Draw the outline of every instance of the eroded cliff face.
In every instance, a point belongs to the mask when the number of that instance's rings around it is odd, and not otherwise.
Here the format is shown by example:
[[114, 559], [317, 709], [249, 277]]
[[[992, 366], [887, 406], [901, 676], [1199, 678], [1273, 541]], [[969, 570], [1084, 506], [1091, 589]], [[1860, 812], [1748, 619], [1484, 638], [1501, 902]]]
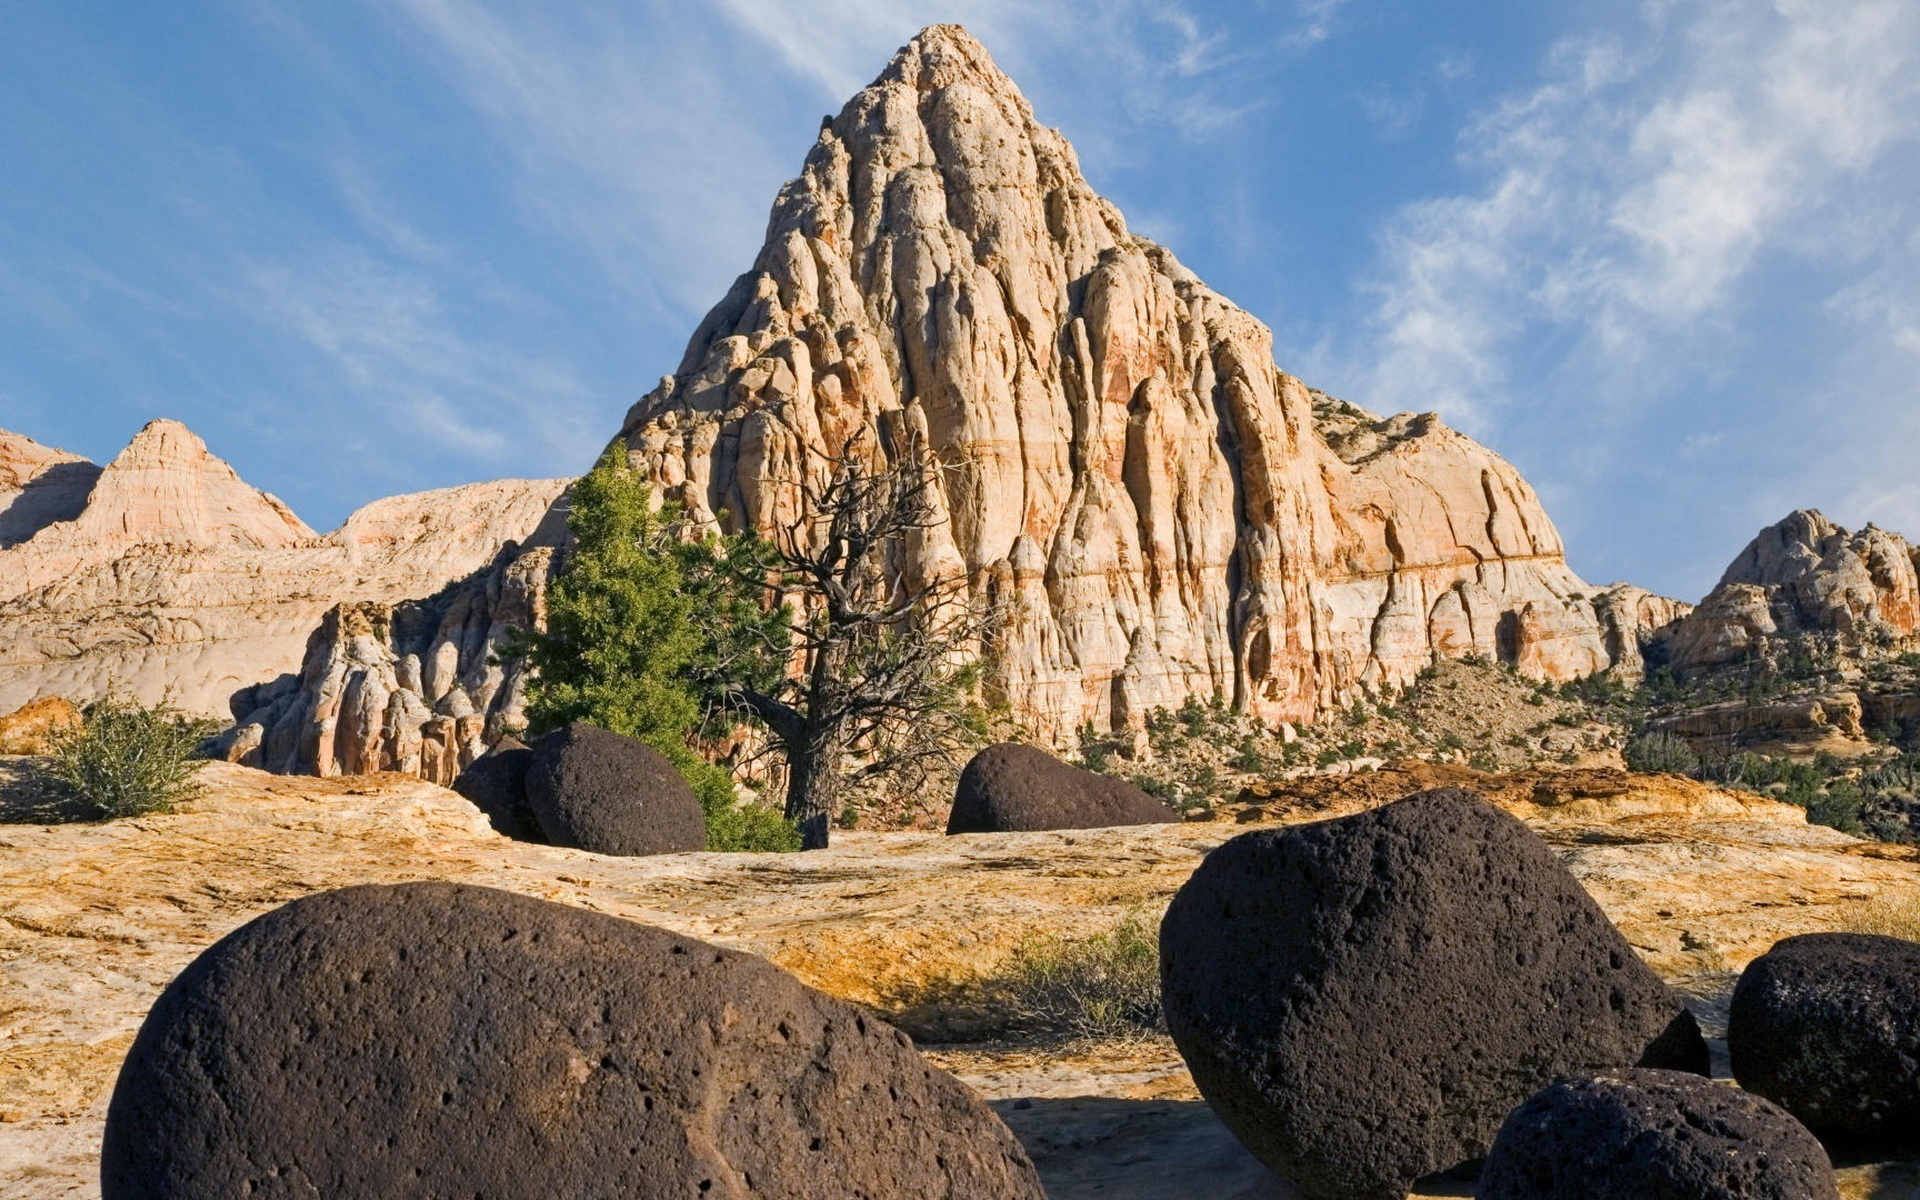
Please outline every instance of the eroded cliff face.
[[679, 370], [635, 406], [620, 433], [634, 458], [698, 518], [735, 527], [790, 527], [798, 517], [797, 484], [862, 429], [883, 447], [917, 436], [941, 460], [946, 523], [925, 538], [908, 570], [924, 577], [963, 576], [979, 598], [1015, 602], [999, 650], [1007, 696], [1046, 733], [1127, 726], [1153, 708], [1219, 692], [1266, 719], [1307, 720], [1362, 687], [1403, 684], [1436, 655], [1487, 654], [1542, 678], [1573, 678], [1636, 656], [1566, 563], [1558, 536], [1531, 489], [1505, 461], [1427, 415], [1381, 419], [1316, 394], [1274, 365], [1269, 331], [1143, 237], [1087, 185], [1064, 138], [1037, 123], [1024, 97], [964, 30], [944, 25], [923, 32], [821, 132], [800, 177], [781, 190], [761, 255], [695, 334]]
[[0, 445], [0, 713], [50, 694], [84, 703], [113, 692], [150, 702], [166, 699], [191, 712], [227, 718], [234, 692], [300, 670], [311, 633], [337, 602], [394, 603], [435, 591], [492, 563], [507, 543], [527, 540], [541, 525], [566, 481], [500, 481], [382, 500], [358, 511], [336, 532], [318, 536], [279, 501], [249, 486], [184, 425], [156, 420], [104, 469], [8, 434]]
[[1716, 587], [1687, 618], [1673, 626], [1664, 637], [1669, 665], [1684, 676], [1776, 656], [1799, 643], [1816, 643], [1843, 654], [1867, 648], [1899, 646], [1920, 634], [1920, 550], [1899, 535], [1869, 525], [1858, 532], [1847, 531], [1814, 510], [1799, 510], [1760, 532], [1732, 563]]

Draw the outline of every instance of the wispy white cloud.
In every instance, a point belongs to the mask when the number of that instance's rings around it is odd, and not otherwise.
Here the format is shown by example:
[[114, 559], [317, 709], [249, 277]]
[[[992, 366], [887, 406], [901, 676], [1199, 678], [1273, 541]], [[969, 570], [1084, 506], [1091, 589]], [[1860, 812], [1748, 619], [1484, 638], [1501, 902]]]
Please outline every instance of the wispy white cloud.
[[1516, 349], [1544, 323], [1566, 331], [1577, 347], [1567, 355], [1644, 371], [1692, 334], [1713, 331], [1748, 299], [1741, 287], [1763, 255], [1778, 248], [1822, 260], [1861, 249], [1834, 246], [1823, 230], [1851, 205], [1891, 205], [1910, 212], [1910, 190], [1880, 192], [1873, 167], [1920, 132], [1920, 10], [1903, 1], [1710, 0], [1648, 9], [1664, 29], [1572, 39], [1556, 47], [1540, 87], [1500, 105], [1465, 134], [1465, 161], [1488, 180], [1479, 191], [1431, 199], [1405, 209], [1384, 234], [1367, 387], [1381, 404], [1442, 409], [1470, 425], [1486, 425], [1503, 403]]

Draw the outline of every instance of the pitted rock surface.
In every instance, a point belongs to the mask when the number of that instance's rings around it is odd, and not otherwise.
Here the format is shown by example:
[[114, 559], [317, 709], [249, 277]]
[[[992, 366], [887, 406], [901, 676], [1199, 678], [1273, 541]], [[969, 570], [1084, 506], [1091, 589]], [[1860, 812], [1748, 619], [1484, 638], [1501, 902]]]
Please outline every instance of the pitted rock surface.
[[1553, 1078], [1571, 1072], [1637, 1065], [1707, 1072], [1708, 1053], [1694, 1020], [1537, 836], [1470, 792], [1437, 789], [1352, 817], [1238, 836], [1211, 854], [1175, 896], [1161, 927], [1163, 1001], [1170, 1031], [1207, 1101], [1249, 1149], [1311, 1197], [1400, 1200], [1417, 1178], [1484, 1156], [1506, 1113]]
[[947, 833], [1024, 832], [1178, 822], [1179, 814], [1130, 783], [1066, 763], [1035, 747], [1003, 742], [976, 753], [961, 774], [947, 828]]
[[495, 830], [505, 836], [522, 841], [544, 841], [527, 797], [526, 776], [534, 757], [533, 751], [517, 738], [506, 737], [464, 770], [453, 782], [452, 789], [470, 801], [485, 814]]
[[903, 1033], [811, 988], [762, 960], [644, 925], [491, 889], [440, 883], [355, 887], [306, 897], [251, 922], [206, 951], [161, 994], [130, 1051], [110, 1105], [101, 1164], [106, 1200], [214, 1195], [668, 1197], [1041, 1199], [1043, 1193], [1024, 1150], [975, 1094], [921, 1058]]
[[528, 805], [545, 839], [555, 845], [576, 847], [600, 853], [629, 856], [704, 850], [706, 846], [705, 816], [689, 784], [668, 759], [640, 741], [575, 721], [540, 738], [524, 776]]
[[1740, 1086], [1777, 1102], [1818, 1133], [1920, 1141], [1920, 943], [1876, 934], [1818, 933], [1786, 938], [1748, 965], [1734, 991], [1728, 1026], [1728, 1050]]
[[1725, 1084], [1687, 1073], [1657, 1070], [1616, 1070], [1556, 1081], [1509, 1114], [1489, 1155], [1475, 1193], [1477, 1200], [1619, 1200], [1630, 1197], [1684, 1197], [1688, 1200], [1839, 1200], [1832, 1165], [1818, 1139], [1784, 1110], [1766, 1100]]

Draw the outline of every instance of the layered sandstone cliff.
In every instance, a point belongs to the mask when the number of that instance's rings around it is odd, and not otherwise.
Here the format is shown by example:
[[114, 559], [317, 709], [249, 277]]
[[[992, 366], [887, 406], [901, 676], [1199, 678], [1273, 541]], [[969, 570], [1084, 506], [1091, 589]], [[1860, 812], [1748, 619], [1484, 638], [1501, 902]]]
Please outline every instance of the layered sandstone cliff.
[[335, 533], [319, 536], [276, 499], [249, 486], [184, 425], [156, 420], [103, 469], [14, 435], [0, 435], [0, 629], [0, 713], [49, 694], [85, 701], [115, 692], [151, 702], [166, 698], [192, 712], [227, 718], [234, 692], [300, 669], [310, 635], [330, 608], [343, 601], [389, 603], [432, 592], [487, 566], [506, 545], [528, 539], [540, 525], [566, 481], [501, 481], [387, 499], [360, 509]]
[[[1634, 588], [1592, 589], [1575, 576], [1534, 491], [1506, 461], [1425, 413], [1383, 419], [1315, 392], [1275, 366], [1268, 328], [1209, 288], [1090, 188], [1063, 136], [1038, 124], [1022, 94], [963, 29], [937, 25], [915, 39], [821, 131], [800, 176], [781, 189], [761, 254], [694, 334], [679, 368], [631, 409], [618, 437], [632, 460], [701, 522], [768, 530], [801, 524], [800, 486], [849, 445], [879, 456], [921, 445], [941, 465], [940, 522], [914, 545], [901, 569], [916, 580], [953, 579], [1008, 614], [993, 655], [997, 688], [1040, 736], [1137, 726], [1149, 710], [1218, 694], [1266, 720], [1308, 721], [1359, 692], [1404, 685], [1437, 656], [1487, 655], [1549, 680], [1614, 669], [1638, 676], [1641, 644], [1682, 607]], [[462, 667], [422, 691], [410, 685], [415, 661], [474, 661], [488, 593], [535, 604], [539, 573], [523, 568], [510, 586], [500, 566], [468, 583], [456, 639], [379, 638], [378, 630], [433, 626], [433, 612], [336, 620], [311, 646], [301, 696], [247, 718], [269, 769], [327, 772], [350, 760], [400, 769], [426, 758], [411, 713], [500, 727], [517, 710], [515, 687], [500, 668]], [[354, 688], [385, 698], [385, 709], [348, 700]]]
[[801, 175], [780, 192], [759, 259], [697, 331], [678, 371], [634, 407], [621, 433], [632, 454], [699, 518], [767, 529], [796, 521], [798, 481], [861, 429], [896, 447], [915, 434], [942, 460], [946, 524], [926, 537], [908, 571], [964, 577], [977, 595], [1018, 602], [1000, 654], [1008, 696], [1047, 730], [1123, 725], [1148, 709], [1218, 692], [1267, 719], [1305, 720], [1361, 687], [1403, 684], [1437, 655], [1488, 654], [1544, 678], [1566, 678], [1608, 668], [1623, 656], [1608, 638], [1635, 606], [1603, 619], [1532, 490], [1504, 460], [1426, 415], [1381, 419], [1315, 393], [1275, 366], [1267, 327], [1204, 285], [1165, 249], [1130, 232], [1118, 210], [1091, 190], [1063, 136], [1038, 124], [1020, 92], [964, 30], [944, 25], [923, 32], [821, 132]]
[[1760, 532], [1731, 564], [1716, 587], [1690, 616], [1673, 626], [1664, 637], [1668, 662], [1682, 676], [1780, 655], [1800, 643], [1816, 643], [1841, 652], [1895, 646], [1920, 635], [1920, 550], [1900, 536], [1871, 525], [1855, 533], [1836, 525], [1816, 510], [1799, 510]]

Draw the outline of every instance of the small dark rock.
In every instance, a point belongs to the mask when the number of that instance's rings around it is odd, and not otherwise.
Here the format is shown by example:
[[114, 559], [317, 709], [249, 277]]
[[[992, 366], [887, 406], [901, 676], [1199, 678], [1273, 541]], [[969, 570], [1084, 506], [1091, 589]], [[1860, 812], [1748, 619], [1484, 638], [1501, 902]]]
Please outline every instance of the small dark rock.
[[163, 991], [130, 1049], [110, 1103], [101, 1157], [104, 1200], [225, 1196], [391, 1197], [414, 1196], [709, 1198], [984, 1197], [1042, 1200], [1030, 1160], [1001, 1121], [965, 1086], [923, 1060], [903, 1033], [846, 1003], [813, 991], [767, 961], [625, 920], [486, 888], [438, 883], [354, 887], [300, 899], [251, 922], [206, 951]]
[[629, 856], [703, 850], [706, 846], [705, 816], [688, 782], [665, 756], [642, 742], [578, 721], [541, 737], [525, 776], [527, 800], [540, 830], [549, 842], [606, 854]]
[[1631, 1198], [1683, 1197], [1687, 1200], [1839, 1200], [1831, 1163], [1819, 1141], [1787, 1112], [1764, 1099], [1725, 1084], [1682, 1072], [1626, 1069], [1556, 1081], [1513, 1111], [1506, 1119], [1488, 1157], [1475, 1195], [1480, 1200], [1627, 1200]]
[[539, 842], [543, 840], [527, 798], [525, 778], [534, 756], [532, 751], [516, 738], [506, 737], [469, 765], [452, 783], [452, 789], [475, 805], [489, 820], [496, 832], [519, 841]]
[[1355, 816], [1238, 836], [1212, 852], [1176, 895], [1161, 926], [1162, 999], [1170, 1031], [1209, 1105], [1252, 1152], [1311, 1197], [1347, 1200], [1401, 1200], [1414, 1180], [1485, 1155], [1507, 1112], [1558, 1075], [1621, 1066], [1672, 1067], [1706, 1074], [1709, 1056], [1697, 1026], [1679, 999], [1652, 973], [1546, 845], [1517, 820], [1466, 791], [1427, 792]]
[[1732, 1071], [1742, 1087], [1779, 1103], [1817, 1133], [1876, 1139], [1920, 1140], [1920, 943], [1880, 935], [1824, 933], [1785, 938], [1747, 966], [1733, 993], [1727, 1029]]
[[1067, 764], [1038, 748], [1016, 743], [1000, 743], [982, 750], [968, 763], [960, 778], [946, 833], [1022, 832], [1180, 822], [1181, 816], [1137, 787], [1122, 780]]

